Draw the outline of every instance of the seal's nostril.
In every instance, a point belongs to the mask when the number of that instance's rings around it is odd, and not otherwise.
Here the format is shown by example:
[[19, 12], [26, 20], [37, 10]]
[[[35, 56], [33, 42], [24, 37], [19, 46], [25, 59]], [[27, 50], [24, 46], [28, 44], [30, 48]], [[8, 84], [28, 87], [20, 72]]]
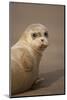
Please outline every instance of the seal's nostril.
[[45, 39], [41, 39], [42, 43], [44, 40]]

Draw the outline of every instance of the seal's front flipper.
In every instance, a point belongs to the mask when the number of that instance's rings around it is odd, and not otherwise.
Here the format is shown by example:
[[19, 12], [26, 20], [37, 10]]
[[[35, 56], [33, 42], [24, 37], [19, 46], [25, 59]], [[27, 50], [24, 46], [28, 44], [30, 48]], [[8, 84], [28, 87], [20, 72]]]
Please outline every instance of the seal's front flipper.
[[44, 78], [42, 78], [38, 77], [34, 84], [37, 84], [42, 82], [43, 80], [44, 82]]

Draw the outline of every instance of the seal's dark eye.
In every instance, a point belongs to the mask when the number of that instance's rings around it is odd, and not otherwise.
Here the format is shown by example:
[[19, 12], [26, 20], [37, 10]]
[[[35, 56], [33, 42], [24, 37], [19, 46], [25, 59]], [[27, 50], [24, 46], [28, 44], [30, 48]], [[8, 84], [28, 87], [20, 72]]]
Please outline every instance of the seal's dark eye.
[[32, 35], [34, 38], [38, 36], [36, 35], [38, 34], [34, 33]]
[[44, 36], [48, 38], [48, 32], [46, 32], [45, 31]]

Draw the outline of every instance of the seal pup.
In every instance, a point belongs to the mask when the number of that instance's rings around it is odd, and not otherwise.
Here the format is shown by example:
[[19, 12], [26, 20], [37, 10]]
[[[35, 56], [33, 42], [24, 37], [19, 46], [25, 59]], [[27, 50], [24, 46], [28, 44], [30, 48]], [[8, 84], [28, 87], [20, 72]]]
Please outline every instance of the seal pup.
[[29, 25], [23, 33], [19, 40], [18, 41], [13, 47], [12, 45], [11, 52], [11, 94], [15, 94], [18, 93], [23, 92], [31, 88], [32, 86], [36, 81], [38, 77], [39, 69], [39, 65], [42, 54], [42, 53], [44, 50], [48, 45], [48, 30], [44, 25], [40, 24], [32, 24], [30, 25]]

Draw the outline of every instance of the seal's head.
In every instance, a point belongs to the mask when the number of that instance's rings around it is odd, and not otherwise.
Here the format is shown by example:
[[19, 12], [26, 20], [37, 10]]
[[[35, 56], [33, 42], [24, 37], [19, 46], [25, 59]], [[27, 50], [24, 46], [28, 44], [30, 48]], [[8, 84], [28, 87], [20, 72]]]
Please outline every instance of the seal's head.
[[40, 24], [31, 24], [33, 25], [29, 25], [25, 31], [23, 35], [23, 41], [24, 41], [30, 46], [34, 49], [39, 51], [40, 52], [44, 50], [48, 45], [48, 31], [46, 27], [44, 25]]

